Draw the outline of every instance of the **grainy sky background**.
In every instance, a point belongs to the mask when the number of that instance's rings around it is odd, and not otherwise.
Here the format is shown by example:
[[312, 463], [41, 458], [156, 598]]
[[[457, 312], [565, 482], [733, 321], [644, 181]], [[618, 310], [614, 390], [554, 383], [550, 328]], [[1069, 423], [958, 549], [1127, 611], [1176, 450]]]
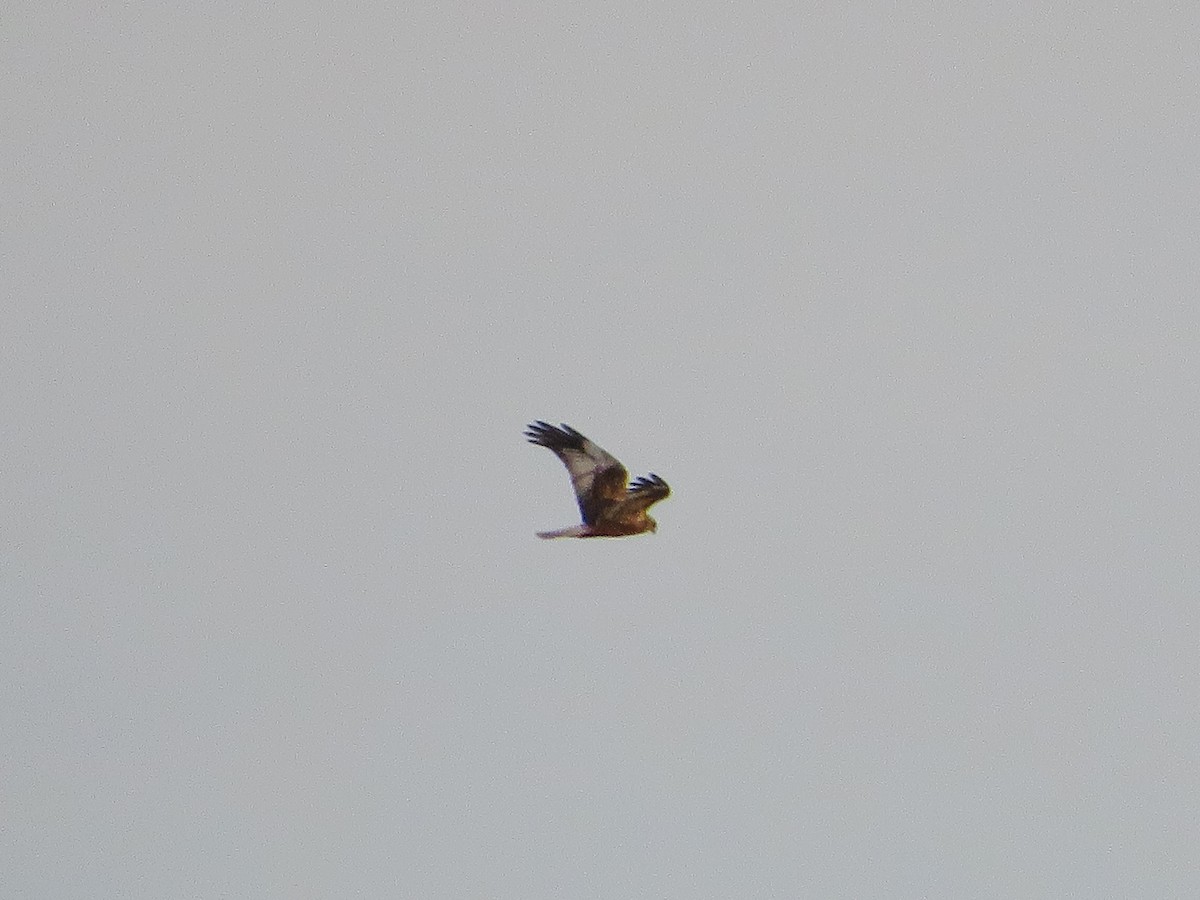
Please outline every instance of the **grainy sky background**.
[[[1197, 342], [1200, 337], [1200, 11], [1188, 4], [677, 3], [663, 4], [152, 4], [16, 3], [2, 23], [2, 217], [0, 681], [0, 895], [16, 898], [1011, 898], [1200, 896], [1200, 803]], [[520, 434], [533, 417], [572, 423], [640, 472], [657, 471], [673, 484], [657, 534], [623, 540], [538, 542], [532, 532], [576, 520], [565, 471]]]

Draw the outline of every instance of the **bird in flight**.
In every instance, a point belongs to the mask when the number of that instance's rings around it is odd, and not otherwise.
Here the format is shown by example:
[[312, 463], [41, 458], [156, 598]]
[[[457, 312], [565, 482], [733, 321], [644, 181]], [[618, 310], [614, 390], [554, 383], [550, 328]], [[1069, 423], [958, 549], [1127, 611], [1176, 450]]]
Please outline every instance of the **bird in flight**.
[[657, 531], [657, 522], [646, 513], [649, 506], [667, 497], [671, 491], [666, 482], [654, 474], [637, 478], [630, 485], [628, 471], [619, 461], [587, 438], [566, 424], [556, 427], [541, 420], [528, 426], [526, 436], [530, 442], [549, 449], [557, 455], [569, 472], [582, 516], [582, 524], [561, 529], [536, 533], [539, 538], [576, 537], [616, 537]]

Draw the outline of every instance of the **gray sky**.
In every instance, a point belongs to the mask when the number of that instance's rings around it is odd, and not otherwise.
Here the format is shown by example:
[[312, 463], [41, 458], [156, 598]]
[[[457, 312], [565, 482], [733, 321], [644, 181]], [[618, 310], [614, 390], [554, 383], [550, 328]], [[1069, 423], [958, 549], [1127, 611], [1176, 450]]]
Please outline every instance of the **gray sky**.
[[[3, 23], [2, 264], [2, 455], [0, 891], [5, 897], [820, 898], [1194, 897], [1200, 895], [1197, 336], [1200, 271], [1200, 14], [1186, 4], [742, 4], [311, 4], [301, 9], [255, 4], [17, 4]], [[657, 534], [623, 540], [538, 542], [532, 532], [576, 521], [566, 475], [554, 457], [520, 436], [532, 418], [570, 422], [629, 464], [671, 482]]]

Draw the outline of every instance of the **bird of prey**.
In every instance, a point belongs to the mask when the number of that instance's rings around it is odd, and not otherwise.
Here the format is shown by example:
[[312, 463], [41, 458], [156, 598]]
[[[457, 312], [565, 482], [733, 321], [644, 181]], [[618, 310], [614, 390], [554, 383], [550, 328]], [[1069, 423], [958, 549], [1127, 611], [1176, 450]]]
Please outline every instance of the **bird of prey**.
[[528, 426], [526, 436], [530, 442], [551, 449], [565, 465], [570, 475], [582, 516], [582, 524], [536, 534], [541, 538], [574, 537], [616, 537], [657, 531], [657, 522], [647, 514], [647, 507], [669, 496], [670, 490], [666, 482], [654, 474], [637, 478], [629, 485], [629, 472], [619, 461], [587, 438], [566, 424], [556, 427], [541, 420]]

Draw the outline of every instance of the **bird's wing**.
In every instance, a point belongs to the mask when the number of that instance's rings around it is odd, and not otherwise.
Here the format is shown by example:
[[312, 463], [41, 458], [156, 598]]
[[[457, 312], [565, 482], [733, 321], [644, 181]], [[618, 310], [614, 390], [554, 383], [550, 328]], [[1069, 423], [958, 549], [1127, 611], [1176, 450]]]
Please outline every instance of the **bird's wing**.
[[565, 465], [570, 475], [584, 523], [593, 525], [603, 510], [626, 498], [627, 470], [618, 460], [581, 434], [565, 424], [557, 427], [542, 421], [538, 421], [527, 427], [526, 436], [530, 442], [551, 449]]
[[666, 482], [658, 476], [652, 473], [647, 476], [637, 478], [628, 487], [623, 505], [627, 509], [638, 509], [643, 510], [670, 495], [670, 489]]

